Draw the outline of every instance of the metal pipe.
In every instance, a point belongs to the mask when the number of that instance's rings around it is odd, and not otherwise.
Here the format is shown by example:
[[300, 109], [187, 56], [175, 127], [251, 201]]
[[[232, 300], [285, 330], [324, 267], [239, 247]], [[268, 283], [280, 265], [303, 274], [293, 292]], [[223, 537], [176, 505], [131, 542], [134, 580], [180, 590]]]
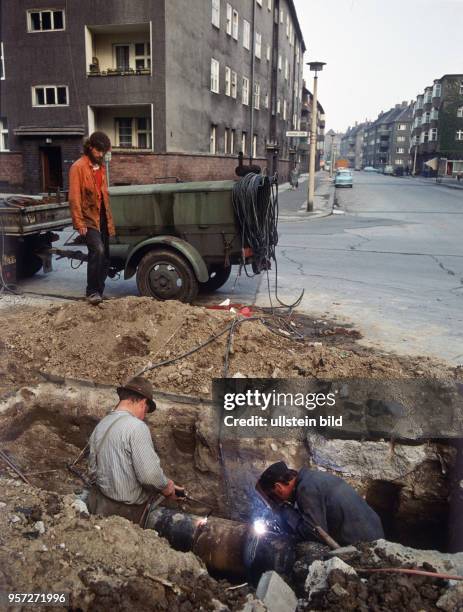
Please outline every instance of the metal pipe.
[[290, 572], [295, 559], [294, 540], [288, 536], [270, 532], [260, 535], [256, 534], [252, 525], [215, 517], [201, 517], [165, 508], [158, 508], [149, 514], [145, 527], [155, 529], [160, 536], [166, 538], [174, 549], [185, 552], [191, 551], [201, 558], [210, 572], [239, 579], [258, 580], [262, 572], [272, 569], [281, 573]]

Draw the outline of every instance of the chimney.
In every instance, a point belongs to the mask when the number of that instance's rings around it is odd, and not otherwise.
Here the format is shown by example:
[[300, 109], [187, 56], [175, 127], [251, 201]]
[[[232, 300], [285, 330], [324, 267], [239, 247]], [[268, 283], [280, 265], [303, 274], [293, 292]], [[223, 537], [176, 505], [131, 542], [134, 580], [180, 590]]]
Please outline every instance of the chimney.
[[397, 103], [395, 106], [395, 109], [401, 108], [401, 104]]
[[402, 101], [402, 107], [407, 107], [408, 105], [408, 101]]

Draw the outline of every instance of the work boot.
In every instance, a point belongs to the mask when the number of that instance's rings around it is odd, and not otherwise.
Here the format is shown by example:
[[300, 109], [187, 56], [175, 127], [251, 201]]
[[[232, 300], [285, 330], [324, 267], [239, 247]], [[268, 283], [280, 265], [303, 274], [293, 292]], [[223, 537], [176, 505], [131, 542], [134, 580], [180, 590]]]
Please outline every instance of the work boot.
[[94, 293], [88, 296], [87, 295], [87, 300], [90, 304], [95, 305], [97, 305], [101, 303], [102, 301], [102, 296], [98, 293]]

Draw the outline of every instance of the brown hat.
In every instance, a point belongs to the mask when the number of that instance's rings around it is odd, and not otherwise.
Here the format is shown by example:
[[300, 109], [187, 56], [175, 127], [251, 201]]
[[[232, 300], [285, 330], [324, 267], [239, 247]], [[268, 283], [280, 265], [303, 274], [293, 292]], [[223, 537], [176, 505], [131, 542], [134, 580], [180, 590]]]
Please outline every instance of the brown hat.
[[117, 388], [117, 392], [124, 389], [136, 393], [144, 398], [148, 399], [148, 413], [154, 412], [156, 408], [156, 403], [153, 398], [153, 387], [150, 381], [145, 378], [141, 376], [136, 376], [131, 379], [125, 384]]

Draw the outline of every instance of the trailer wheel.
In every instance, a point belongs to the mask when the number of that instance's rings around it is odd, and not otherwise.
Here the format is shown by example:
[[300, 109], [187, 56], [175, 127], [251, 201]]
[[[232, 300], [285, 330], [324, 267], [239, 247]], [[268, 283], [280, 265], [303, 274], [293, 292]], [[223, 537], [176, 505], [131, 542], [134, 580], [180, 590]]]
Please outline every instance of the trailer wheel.
[[42, 267], [43, 263], [40, 257], [34, 254], [27, 253], [23, 252], [18, 258], [17, 265], [17, 279], [33, 277]]
[[198, 292], [198, 282], [192, 268], [186, 259], [176, 252], [166, 249], [156, 249], [145, 254], [138, 265], [136, 278], [138, 288], [141, 295], [152, 297], [159, 300], [178, 300], [184, 302], [191, 302], [196, 296]]
[[215, 291], [224, 285], [228, 280], [230, 276], [231, 272], [231, 266], [225, 267], [218, 265], [213, 265], [209, 270], [209, 277], [208, 281], [199, 284], [200, 291], [204, 293], [211, 292]]

